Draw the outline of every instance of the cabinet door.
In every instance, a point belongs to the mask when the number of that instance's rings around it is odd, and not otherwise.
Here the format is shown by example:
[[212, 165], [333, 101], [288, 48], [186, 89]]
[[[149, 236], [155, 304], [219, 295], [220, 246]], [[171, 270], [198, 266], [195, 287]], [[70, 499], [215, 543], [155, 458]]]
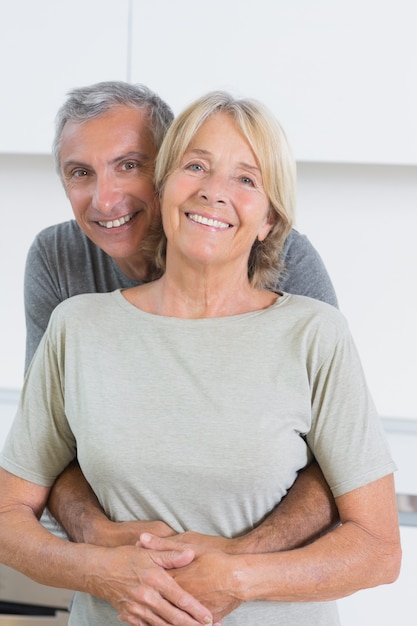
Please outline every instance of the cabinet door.
[[72, 0], [68, 3], [51, 0], [21, 0], [17, 2], [2, 2], [0, 8], [0, 48], [2, 87], [0, 126], [0, 153], [50, 153], [53, 136], [55, 115], [69, 89], [104, 80], [126, 79], [127, 72], [129, 0]]
[[[207, 5], [191, 4], [186, 0], [155, 0], [146, 3], [134, 2], [132, 28], [132, 79], [147, 83], [167, 99], [176, 112], [192, 100], [210, 89], [225, 89], [262, 100], [272, 109], [285, 128], [298, 161], [417, 164], [417, 84], [416, 75], [417, 41], [415, 34], [415, 0], [352, 0], [346, 2], [330, 0], [281, 2], [268, 0], [213, 0]], [[157, 36], [160, 46], [154, 45]]]

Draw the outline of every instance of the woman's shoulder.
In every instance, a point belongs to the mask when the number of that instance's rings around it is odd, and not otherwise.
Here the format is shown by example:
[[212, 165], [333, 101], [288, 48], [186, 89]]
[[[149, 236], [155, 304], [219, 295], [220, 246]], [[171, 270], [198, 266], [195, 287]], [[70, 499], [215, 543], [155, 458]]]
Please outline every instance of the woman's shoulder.
[[284, 293], [282, 297], [282, 304], [288, 318], [292, 320], [292, 323], [305, 326], [305, 328], [320, 330], [324, 335], [335, 334], [338, 336], [344, 335], [349, 332], [347, 320], [341, 311], [332, 305], [317, 299], [308, 296]]

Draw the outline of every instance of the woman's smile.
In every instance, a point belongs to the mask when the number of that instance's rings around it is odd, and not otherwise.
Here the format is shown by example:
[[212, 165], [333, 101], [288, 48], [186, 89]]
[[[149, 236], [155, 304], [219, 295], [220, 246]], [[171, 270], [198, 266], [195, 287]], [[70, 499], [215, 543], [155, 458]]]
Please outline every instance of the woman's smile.
[[220, 219], [214, 218], [206, 217], [200, 214], [194, 213], [186, 213], [187, 218], [196, 223], [216, 229], [224, 230], [232, 227], [232, 225], [224, 221], [218, 220]]

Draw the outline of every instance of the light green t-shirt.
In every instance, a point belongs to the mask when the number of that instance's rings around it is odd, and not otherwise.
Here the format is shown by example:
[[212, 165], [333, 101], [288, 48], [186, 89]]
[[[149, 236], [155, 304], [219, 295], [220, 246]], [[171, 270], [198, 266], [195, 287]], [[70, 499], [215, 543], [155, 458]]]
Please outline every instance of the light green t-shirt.
[[[306, 297], [285, 294], [269, 309], [230, 317], [190, 320], [152, 315], [135, 308], [118, 291], [108, 294], [90, 294], [73, 297], [57, 307], [31, 366], [18, 415], [0, 460], [5, 469], [37, 484], [50, 485], [77, 453], [83, 472], [112, 520], [161, 519], [178, 531], [191, 530], [230, 537], [252, 529], [278, 503], [292, 485], [299, 470], [315, 456], [335, 497], [391, 473], [395, 468], [386, 444], [384, 434], [365, 382], [358, 356], [343, 315], [331, 306]], [[333, 603], [285, 603], [257, 602], [244, 605], [222, 621], [225, 626], [334, 626], [339, 623]], [[118, 624], [116, 612], [107, 604], [83, 594], [76, 594], [70, 622], [79, 626]]]

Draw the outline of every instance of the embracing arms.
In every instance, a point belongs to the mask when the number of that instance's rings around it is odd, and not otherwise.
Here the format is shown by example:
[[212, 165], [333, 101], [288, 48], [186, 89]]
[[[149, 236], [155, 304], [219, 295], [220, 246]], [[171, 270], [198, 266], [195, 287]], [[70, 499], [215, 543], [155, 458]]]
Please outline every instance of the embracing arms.
[[[314, 462], [301, 473], [285, 498], [263, 521], [260, 525], [247, 534], [234, 539], [210, 538], [211, 544], [233, 554], [257, 552], [259, 553], [291, 549], [308, 543], [337, 524], [339, 519], [336, 505], [329, 488], [318, 465]], [[85, 479], [77, 463], [73, 462], [57, 480], [51, 492], [48, 503], [48, 507], [52, 514], [66, 530], [68, 535], [73, 541], [90, 543], [105, 546], [135, 544], [142, 532], [149, 532], [164, 538], [176, 534], [163, 521], [112, 522], [105, 516], [92, 490]], [[189, 533], [185, 533], [184, 540], [189, 541]]]
[[[161, 528], [154, 532], [146, 530], [146, 523], [133, 523], [130, 528], [119, 525], [121, 537], [134, 539], [137, 532], [141, 533], [140, 546], [152, 550], [180, 550], [185, 546], [193, 549], [197, 557], [186, 566], [172, 569], [170, 573], [183, 589], [190, 593], [212, 612], [215, 620], [219, 620], [242, 603], [254, 600], [299, 601], [325, 601], [351, 594], [360, 589], [391, 582], [398, 576], [401, 555], [393, 479], [391, 474], [336, 499], [341, 524], [314, 541], [305, 536], [308, 545], [293, 549], [291, 537], [285, 533], [288, 549], [272, 548], [273, 543], [282, 544], [282, 535], [276, 537], [276, 529], [291, 525], [290, 509], [284, 513], [281, 522], [278, 514], [279, 506], [259, 527], [259, 534], [254, 531], [242, 539], [239, 547], [239, 540], [226, 540], [190, 532], [170, 537], [170, 528], [162, 527], [163, 538], [157, 536]], [[102, 537], [117, 537], [117, 529], [109, 532], [103, 530], [111, 522], [102, 520], [103, 514], [97, 503], [95, 521], [93, 517], [94, 532], [103, 533]], [[313, 466], [306, 475], [302, 474], [298, 480], [302, 483], [304, 478], [315, 490], [320, 484], [317, 467]], [[320, 534], [319, 524], [315, 534]], [[287, 507], [285, 499], [282, 506]]]

